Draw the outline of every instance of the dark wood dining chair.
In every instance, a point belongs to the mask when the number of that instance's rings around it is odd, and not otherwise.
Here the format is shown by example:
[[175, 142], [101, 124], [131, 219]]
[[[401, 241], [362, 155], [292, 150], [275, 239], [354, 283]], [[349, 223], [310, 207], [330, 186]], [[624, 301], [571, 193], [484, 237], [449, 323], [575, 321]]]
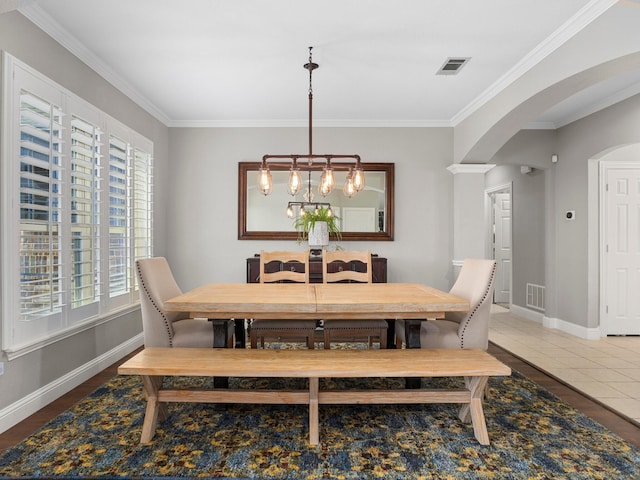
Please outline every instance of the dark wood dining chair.
[[[323, 250], [322, 256], [323, 260], [323, 283], [333, 283], [337, 282], [352, 283], [372, 283], [372, 264], [370, 251], [329, 251]], [[365, 340], [372, 349], [374, 339], [378, 340], [382, 349], [387, 347], [387, 331], [388, 325], [386, 320], [324, 320], [324, 349], [330, 349], [331, 341], [360, 341]], [[366, 270], [362, 271], [363, 266]]]
[[[260, 251], [260, 266], [259, 283], [268, 283], [284, 282], [295, 283], [309, 283], [309, 252], [305, 250], [301, 252], [287, 251], [278, 251], [270, 252]], [[264, 319], [256, 319], [250, 323], [250, 336], [251, 348], [257, 348], [258, 340], [260, 340], [260, 346], [264, 348], [265, 339], [274, 339], [278, 341], [284, 340], [292, 342], [304, 341], [310, 349], [314, 349], [316, 320]]]

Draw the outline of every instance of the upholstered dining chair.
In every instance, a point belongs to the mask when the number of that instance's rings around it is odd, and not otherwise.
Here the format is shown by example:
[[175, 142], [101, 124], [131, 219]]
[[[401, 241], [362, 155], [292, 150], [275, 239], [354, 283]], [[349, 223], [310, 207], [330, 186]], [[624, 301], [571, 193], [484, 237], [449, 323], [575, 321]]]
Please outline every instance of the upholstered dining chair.
[[[323, 283], [345, 282], [358, 283], [372, 283], [372, 264], [370, 251], [329, 251], [323, 250], [322, 254], [323, 264]], [[365, 338], [371, 349], [374, 338], [378, 340], [381, 348], [386, 348], [387, 342], [387, 320], [324, 320], [324, 349], [330, 349], [331, 342], [336, 340], [355, 341]], [[366, 272], [355, 270], [355, 266], [358, 262], [366, 266]]]
[[[309, 283], [309, 251], [305, 250], [300, 252], [286, 251], [278, 251], [270, 252], [260, 251], [260, 266], [259, 283], [287, 282], [296, 283]], [[266, 338], [294, 341], [304, 340], [310, 350], [314, 348], [316, 324], [316, 320], [302, 320], [256, 319], [250, 323], [250, 336], [251, 348], [257, 348], [258, 339], [263, 349]], [[273, 262], [278, 268], [273, 269]]]
[[[429, 320], [422, 322], [420, 338], [422, 348], [446, 348], [479, 349], [487, 350], [491, 306], [493, 298], [494, 283], [496, 264], [494, 260], [476, 259], [465, 259], [450, 293], [469, 301], [470, 307], [469, 312], [447, 312], [444, 319]], [[404, 322], [398, 319], [395, 324], [397, 338], [399, 342], [405, 342], [405, 335]]]
[[[136, 260], [136, 267], [139, 289], [143, 325], [144, 343], [145, 347], [176, 347], [209, 348], [213, 347], [214, 336], [212, 323], [206, 319], [197, 319], [189, 318], [189, 312], [170, 312], [165, 310], [164, 302], [183, 293], [175, 280], [167, 260], [163, 256]], [[230, 348], [233, 344], [234, 325], [230, 320], [226, 343]]]

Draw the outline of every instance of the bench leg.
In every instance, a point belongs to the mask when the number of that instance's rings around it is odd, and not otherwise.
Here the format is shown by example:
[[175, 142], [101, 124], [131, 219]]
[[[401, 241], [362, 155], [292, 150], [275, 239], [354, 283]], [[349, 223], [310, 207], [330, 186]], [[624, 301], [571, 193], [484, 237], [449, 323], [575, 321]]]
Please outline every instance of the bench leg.
[[[471, 422], [470, 407], [470, 403], [462, 404], [459, 410], [458, 416], [461, 421], [467, 423]], [[465, 387], [471, 392], [472, 389], [471, 384], [472, 377], [464, 377]]]
[[154, 435], [157, 423], [159, 417], [163, 419], [167, 417], [167, 410], [166, 405], [158, 401], [158, 392], [162, 384], [163, 376], [142, 376], [143, 384], [147, 403], [140, 442], [142, 444], [150, 443]]
[[469, 389], [471, 394], [470, 403], [462, 406], [459, 412], [459, 417], [462, 421], [467, 422], [471, 420], [474, 430], [474, 434], [476, 438], [481, 445], [489, 445], [490, 443], [482, 404], [484, 392], [489, 377], [465, 377], [465, 383]]
[[319, 444], [319, 417], [318, 402], [319, 382], [319, 378], [313, 377], [309, 379], [309, 443], [314, 446]]

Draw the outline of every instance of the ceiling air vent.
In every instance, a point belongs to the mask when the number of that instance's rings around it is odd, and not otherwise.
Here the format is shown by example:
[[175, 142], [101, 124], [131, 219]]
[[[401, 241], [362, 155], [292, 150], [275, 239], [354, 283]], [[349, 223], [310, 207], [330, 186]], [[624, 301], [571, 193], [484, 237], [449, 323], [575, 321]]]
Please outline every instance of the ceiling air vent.
[[454, 75], [458, 73], [463, 67], [463, 66], [467, 64], [471, 57], [459, 57], [455, 58], [448, 58], [436, 74], [441, 75]]

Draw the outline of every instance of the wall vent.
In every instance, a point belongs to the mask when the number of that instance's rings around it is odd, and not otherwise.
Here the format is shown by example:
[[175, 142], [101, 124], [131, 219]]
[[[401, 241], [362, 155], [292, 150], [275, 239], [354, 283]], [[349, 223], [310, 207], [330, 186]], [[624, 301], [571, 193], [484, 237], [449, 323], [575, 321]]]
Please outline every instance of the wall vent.
[[471, 57], [456, 57], [458, 58], [449, 57], [444, 63], [440, 69], [435, 73], [438, 75], [454, 75], [458, 73], [463, 67], [463, 66], [467, 64]]
[[545, 310], [545, 287], [543, 286], [527, 283], [526, 286], [526, 306], [532, 308], [543, 311]]

